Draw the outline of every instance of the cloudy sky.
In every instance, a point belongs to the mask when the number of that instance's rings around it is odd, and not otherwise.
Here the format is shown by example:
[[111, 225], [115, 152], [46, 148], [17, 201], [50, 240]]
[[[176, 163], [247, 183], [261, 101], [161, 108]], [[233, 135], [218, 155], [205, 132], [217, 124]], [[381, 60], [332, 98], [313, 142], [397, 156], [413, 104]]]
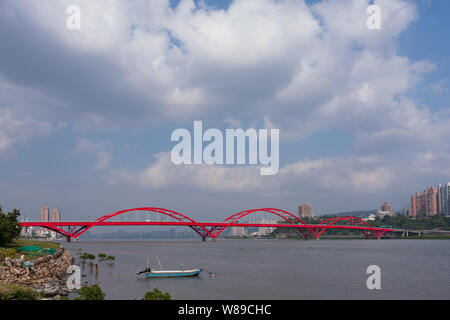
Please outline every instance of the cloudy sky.
[[[234, 1], [104, 0], [1, 0], [0, 6], [0, 204], [7, 209], [17, 207], [36, 221], [42, 204], [60, 208], [64, 220], [94, 219], [109, 212], [140, 206], [157, 206], [179, 211], [198, 220], [219, 220], [240, 210], [271, 206], [295, 212], [299, 203], [310, 203], [317, 214], [376, 208], [386, 200], [397, 210], [409, 205], [409, 195], [428, 186], [450, 181], [450, 47], [448, 39], [450, 2], [430, 0], [377, 0], [373, 2], [381, 8], [382, 30], [368, 30], [366, 9], [372, 2], [365, 0], [238, 0]], [[256, 166], [174, 166], [170, 160], [171, 132], [178, 128], [192, 129], [194, 120], [202, 120], [205, 128], [280, 128], [280, 172], [273, 176], [261, 176]], [[67, 30], [67, 8], [70, 4], [81, 7], [81, 30]]]

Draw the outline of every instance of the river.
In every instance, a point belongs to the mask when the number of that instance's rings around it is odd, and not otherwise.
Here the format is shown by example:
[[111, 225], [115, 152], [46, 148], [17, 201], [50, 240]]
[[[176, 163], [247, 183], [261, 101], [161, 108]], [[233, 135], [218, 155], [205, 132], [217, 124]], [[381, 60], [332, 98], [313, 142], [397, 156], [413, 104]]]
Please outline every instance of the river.
[[[195, 240], [81, 240], [77, 242], [64, 244], [76, 259], [76, 264], [82, 266], [77, 256], [78, 249], [91, 254], [105, 253], [116, 257], [115, 263], [99, 262], [99, 275], [91, 274], [88, 259], [83, 270], [82, 281], [91, 284], [98, 283], [106, 295], [106, 299], [140, 299], [146, 292], [156, 288], [169, 293], [173, 299], [365, 299], [450, 299], [450, 240], [308, 240], [229, 240], [219, 239], [215, 242]], [[201, 267], [205, 270], [198, 278], [174, 278], [146, 279], [143, 275], [137, 276], [136, 271], [145, 269], [150, 256], [150, 267], [158, 269], [157, 255], [164, 269], [179, 269], [182, 262], [185, 268]], [[366, 272], [369, 265], [378, 265], [381, 271], [381, 290], [369, 290], [365, 284], [369, 276]]]

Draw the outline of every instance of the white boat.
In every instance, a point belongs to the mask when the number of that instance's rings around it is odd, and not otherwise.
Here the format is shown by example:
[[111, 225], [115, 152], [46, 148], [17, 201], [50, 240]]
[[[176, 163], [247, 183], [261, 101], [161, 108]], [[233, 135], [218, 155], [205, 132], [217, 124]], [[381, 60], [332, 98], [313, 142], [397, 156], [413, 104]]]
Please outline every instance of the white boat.
[[140, 274], [145, 274], [147, 278], [164, 277], [190, 277], [197, 276], [204, 270], [200, 268], [188, 269], [184, 269], [183, 264], [180, 266], [182, 266], [181, 270], [162, 270], [162, 268], [158, 257], [157, 257], [159, 265], [161, 270], [154, 270], [149, 267], [149, 261], [145, 270], [136, 273], [139, 275]]

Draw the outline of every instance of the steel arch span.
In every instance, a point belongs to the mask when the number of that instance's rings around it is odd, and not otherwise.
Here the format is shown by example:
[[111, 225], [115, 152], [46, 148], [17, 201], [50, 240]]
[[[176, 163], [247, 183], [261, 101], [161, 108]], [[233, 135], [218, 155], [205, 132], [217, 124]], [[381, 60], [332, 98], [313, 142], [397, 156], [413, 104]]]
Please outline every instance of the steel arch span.
[[[37, 224], [29, 223], [21, 223], [22, 226], [39, 226], [58, 233], [68, 238], [77, 238], [90, 229], [96, 226], [108, 226], [131, 225], [187, 225], [203, 238], [212, 237], [212, 235], [208, 229], [194, 220], [178, 212], [167, 209], [155, 207], [143, 207], [141, 208], [137, 208], [122, 210], [101, 217], [92, 222], [42, 222]], [[162, 214], [173, 219], [176, 222], [147, 222], [116, 222], [108, 221], [118, 216], [129, 213], [143, 212], [142, 211]]]
[[[188, 226], [193, 230], [204, 240], [211, 238], [214, 240], [225, 230], [230, 227], [260, 227], [283, 228], [293, 228], [299, 231], [307, 239], [310, 237], [318, 239], [327, 229], [349, 229], [362, 231], [366, 237], [374, 236], [379, 238], [389, 231], [395, 231], [391, 228], [381, 228], [373, 227], [363, 220], [359, 218], [351, 217], [338, 217], [330, 218], [318, 224], [308, 224], [293, 214], [281, 209], [273, 208], [265, 208], [245, 210], [234, 214], [220, 222], [198, 222], [188, 216], [172, 210], [155, 207], [142, 207], [137, 208], [122, 210], [103, 216], [91, 222], [20, 222], [21, 227], [38, 227], [45, 228], [58, 233], [64, 236], [69, 240], [72, 238], [77, 238], [90, 229], [97, 226], [142, 226], [146, 225], [171, 226]], [[158, 214], [168, 219], [158, 221], [149, 219], [142, 221], [135, 219], [131, 221], [126, 221], [126, 217], [120, 221], [113, 221], [122, 216], [125, 217], [129, 214], [134, 215], [139, 218], [138, 214], [144, 212]], [[262, 221], [255, 223], [242, 222], [242, 219], [258, 213], [269, 214], [276, 218], [275, 222], [269, 223]]]
[[294, 215], [287, 211], [275, 208], [263, 208], [259, 209], [251, 209], [243, 211], [236, 213], [222, 221], [227, 224], [220, 230], [219, 230], [217, 234], [213, 234], [213, 239], [217, 238], [226, 228], [236, 226], [239, 220], [251, 214], [262, 212], [269, 213], [273, 215], [283, 219], [286, 224], [298, 224], [304, 227], [298, 229], [302, 231], [302, 232], [306, 239], [306, 237], [303, 232], [306, 227], [313, 235], [318, 236], [314, 232], [312, 228], [306, 223], [298, 217]]
[[192, 229], [204, 239], [207, 237], [212, 237], [211, 232], [207, 228], [202, 225], [200, 225], [194, 220], [178, 212], [171, 210], [162, 208], [154, 207], [145, 207], [141, 208], [128, 209], [109, 214], [104, 216], [97, 219], [96, 222], [101, 223], [105, 222], [108, 220], [120, 215], [131, 212], [147, 211], [148, 212], [159, 213], [176, 220], [182, 223], [186, 223]]
[[351, 223], [355, 227], [359, 227], [360, 229], [367, 238], [370, 237], [371, 234], [379, 238], [385, 234], [389, 230], [384, 230], [370, 226], [367, 222], [359, 218], [355, 217], [333, 217], [323, 221], [318, 225], [321, 226], [318, 236], [319, 238], [328, 228], [332, 228], [335, 224], [341, 221], [345, 221]]

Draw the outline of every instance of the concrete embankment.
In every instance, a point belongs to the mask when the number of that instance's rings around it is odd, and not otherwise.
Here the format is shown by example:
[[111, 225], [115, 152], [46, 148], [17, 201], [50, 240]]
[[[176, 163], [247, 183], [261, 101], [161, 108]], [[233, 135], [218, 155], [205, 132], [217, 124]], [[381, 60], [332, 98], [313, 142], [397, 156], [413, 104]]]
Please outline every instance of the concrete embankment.
[[31, 261], [25, 261], [21, 259], [16, 259], [6, 258], [0, 268], [0, 282], [18, 285], [22, 287], [30, 288], [38, 292], [42, 292], [44, 296], [50, 297], [65, 296], [70, 292], [66, 285], [67, 275], [66, 271], [69, 266], [73, 264], [74, 260], [72, 256], [64, 247], [60, 247], [54, 254], [45, 256]]

